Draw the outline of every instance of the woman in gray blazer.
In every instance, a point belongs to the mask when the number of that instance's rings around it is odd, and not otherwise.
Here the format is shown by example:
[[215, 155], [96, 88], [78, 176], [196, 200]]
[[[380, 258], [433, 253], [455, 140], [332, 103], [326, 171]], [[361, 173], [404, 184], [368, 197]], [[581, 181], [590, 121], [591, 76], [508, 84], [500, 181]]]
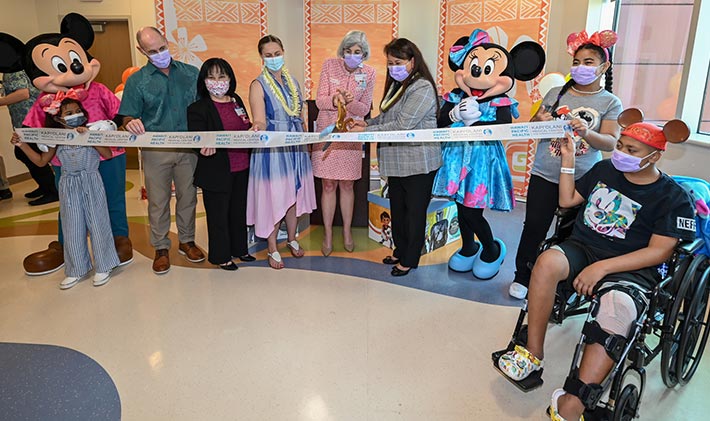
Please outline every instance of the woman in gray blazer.
[[[395, 248], [393, 255], [385, 258], [382, 263], [394, 265], [391, 272], [392, 276], [405, 276], [413, 268], [417, 268], [425, 239], [426, 215], [436, 170], [442, 165], [440, 142], [378, 143], [377, 150], [380, 174], [388, 179], [392, 222], [392, 232]], [[417, 46], [406, 38], [395, 39], [385, 46], [384, 51], [387, 57], [388, 72], [379, 116], [365, 121], [356, 121], [351, 131], [382, 131], [432, 129], [437, 127], [438, 102], [434, 80]]]

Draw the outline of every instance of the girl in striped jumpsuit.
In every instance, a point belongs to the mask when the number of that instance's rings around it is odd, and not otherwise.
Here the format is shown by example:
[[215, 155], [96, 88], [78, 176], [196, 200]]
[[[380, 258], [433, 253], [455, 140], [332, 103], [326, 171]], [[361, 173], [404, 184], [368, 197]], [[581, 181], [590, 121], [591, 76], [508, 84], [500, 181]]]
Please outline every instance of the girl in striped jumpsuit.
[[[64, 248], [65, 272], [66, 277], [60, 284], [61, 289], [71, 288], [91, 271], [92, 265], [86, 233], [89, 232], [95, 264], [94, 286], [100, 286], [108, 282], [111, 270], [119, 265], [119, 261], [112, 236], [105, 192], [98, 168], [101, 156], [109, 159], [112, 155], [109, 147], [60, 145], [40, 154], [29, 148], [27, 144], [21, 142], [17, 134], [13, 134], [12, 143], [20, 147], [37, 166], [44, 166], [56, 155], [62, 163], [62, 170], [59, 182], [60, 214], [65, 241]], [[75, 129], [79, 134], [87, 131], [88, 114], [77, 99], [66, 98], [60, 104], [58, 110], [47, 109], [46, 127]]]

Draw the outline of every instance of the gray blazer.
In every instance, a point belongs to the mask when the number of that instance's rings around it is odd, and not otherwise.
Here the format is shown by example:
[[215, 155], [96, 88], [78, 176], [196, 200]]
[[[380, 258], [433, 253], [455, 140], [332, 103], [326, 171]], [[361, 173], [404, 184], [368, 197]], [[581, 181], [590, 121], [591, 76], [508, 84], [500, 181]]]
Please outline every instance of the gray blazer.
[[[367, 121], [367, 131], [386, 131], [428, 129], [433, 129], [437, 127], [436, 105], [437, 101], [436, 93], [432, 85], [425, 79], [419, 78], [407, 87], [400, 100], [389, 109], [376, 117]], [[442, 165], [441, 152], [441, 146], [439, 142], [426, 142], [395, 143], [379, 142], [377, 148], [380, 175], [387, 177], [403, 177], [420, 174], [425, 174], [438, 169]]]

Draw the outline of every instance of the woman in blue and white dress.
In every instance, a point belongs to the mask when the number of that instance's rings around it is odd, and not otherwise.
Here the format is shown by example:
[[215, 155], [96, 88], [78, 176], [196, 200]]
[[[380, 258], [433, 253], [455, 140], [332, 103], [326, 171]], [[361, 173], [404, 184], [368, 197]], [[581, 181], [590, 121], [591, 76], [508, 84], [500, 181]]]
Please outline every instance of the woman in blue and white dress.
[[[247, 224], [255, 226], [255, 232], [258, 237], [267, 238], [268, 246], [269, 265], [276, 270], [284, 267], [281, 256], [277, 248], [277, 233], [281, 220], [285, 218], [288, 236], [287, 246], [294, 257], [301, 257], [305, 254], [295, 237], [298, 217], [304, 214], [311, 213], [317, 206], [311, 163], [306, 146], [289, 146], [285, 147], [254, 149], [251, 156], [247, 206]], [[249, 100], [253, 121], [252, 130], [303, 132], [302, 107], [302, 98], [299, 85], [284, 66], [284, 53], [282, 41], [273, 35], [268, 35], [259, 40], [258, 49], [264, 63], [264, 70], [250, 85]]]

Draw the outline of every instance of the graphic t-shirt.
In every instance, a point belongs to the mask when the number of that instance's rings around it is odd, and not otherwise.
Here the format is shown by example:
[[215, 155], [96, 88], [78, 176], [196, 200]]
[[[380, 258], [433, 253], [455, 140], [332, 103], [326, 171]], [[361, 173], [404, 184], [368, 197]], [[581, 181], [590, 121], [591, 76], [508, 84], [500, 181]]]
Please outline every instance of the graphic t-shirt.
[[571, 238], [581, 242], [589, 247], [611, 253], [610, 257], [626, 254], [648, 246], [652, 234], [692, 241], [695, 237], [695, 227], [694, 210], [690, 198], [686, 191], [670, 177], [663, 173], [656, 182], [646, 185], [639, 185], [629, 182], [622, 173], [614, 168], [610, 160], [603, 160], [598, 163], [576, 183], [576, 190], [587, 199], [577, 217]]
[[[555, 111], [564, 119], [570, 120], [577, 118], [584, 122], [588, 128], [597, 132], [599, 131], [603, 120], [616, 120], [622, 109], [621, 101], [614, 95], [605, 90], [593, 95], [573, 95], [569, 89], [560, 99], [559, 105]], [[540, 139], [537, 146], [533, 168], [531, 173], [554, 183], [559, 183], [559, 178], [561, 162], [560, 155], [560, 141], [557, 137], [552, 139]], [[602, 159], [601, 152], [590, 145], [579, 136], [575, 136], [576, 146], [576, 179], [578, 179], [588, 171], [594, 164]], [[558, 87], [550, 90], [542, 101], [542, 105], [550, 107], [554, 105], [562, 87]]]

